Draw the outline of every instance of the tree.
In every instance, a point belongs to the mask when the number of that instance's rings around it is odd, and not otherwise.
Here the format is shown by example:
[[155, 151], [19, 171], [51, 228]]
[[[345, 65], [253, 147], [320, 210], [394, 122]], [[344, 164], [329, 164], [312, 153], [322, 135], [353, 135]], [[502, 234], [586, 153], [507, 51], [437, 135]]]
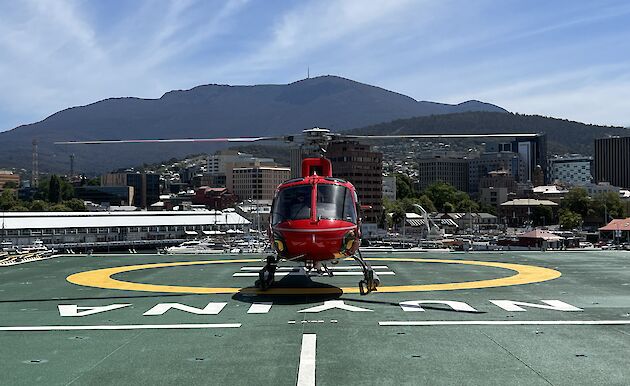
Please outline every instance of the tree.
[[59, 178], [60, 185], [61, 191], [61, 199], [64, 200], [70, 200], [74, 198], [74, 188], [72, 184], [64, 178]]
[[55, 174], [50, 177], [48, 188], [48, 201], [52, 203], [60, 203], [62, 199], [62, 191], [60, 179]]
[[14, 189], [18, 188], [18, 184], [14, 181], [9, 181], [5, 183], [3, 188], [6, 189]]
[[67, 207], [72, 211], [85, 211], [86, 209], [85, 205], [83, 201], [79, 199], [74, 198], [70, 200], [63, 201], [63, 205]]
[[467, 193], [458, 190], [450, 184], [443, 182], [435, 182], [427, 187], [423, 193], [434, 205], [437, 210], [443, 212], [451, 212], [455, 211], [466, 212], [477, 212], [480, 206], [474, 201], [470, 197]]
[[35, 200], [31, 202], [30, 209], [32, 211], [47, 211], [49, 207], [48, 203], [42, 200]]
[[4, 190], [0, 195], [0, 209], [3, 210], [10, 210], [18, 204], [18, 200], [16, 199], [15, 192], [10, 190]]
[[591, 203], [592, 214], [597, 218], [604, 219], [604, 223], [608, 223], [613, 218], [624, 218], [624, 207], [618, 194], [614, 192], [605, 192], [594, 197]]
[[394, 226], [397, 227], [403, 223], [403, 220], [404, 222], [406, 218], [406, 214], [405, 211], [400, 207], [396, 207], [392, 214], [392, 221]]
[[72, 211], [70, 208], [62, 204], [55, 204], [49, 207], [49, 211], [56, 212], [67, 212]]
[[580, 215], [583, 219], [584, 218], [589, 215], [589, 209], [591, 206], [591, 200], [585, 188], [577, 187], [570, 190], [565, 196], [561, 203], [562, 207]]
[[[433, 202], [438, 211], [445, 211], [444, 209], [445, 203], [449, 202], [450, 203], [454, 202], [456, 190], [454, 187], [449, 184], [440, 181], [434, 183], [430, 185], [424, 190], [424, 194]], [[453, 207], [452, 203], [450, 207]]]
[[547, 206], [539, 206], [534, 208], [533, 213], [532, 212], [533, 218], [534, 226], [547, 225], [551, 224], [553, 220], [553, 212], [551, 208]]
[[397, 199], [413, 198], [414, 193], [413, 188], [413, 184], [409, 176], [399, 173], [394, 174], [396, 181], [396, 195]]
[[444, 213], [448, 213], [455, 212], [456, 210], [456, 206], [449, 202], [445, 202], [442, 208], [442, 210]]
[[436, 212], [437, 210], [434, 203], [433, 202], [428, 196], [423, 194], [418, 197], [415, 201], [415, 203], [420, 205], [428, 212]]
[[453, 201], [456, 211], [461, 212], [478, 212], [479, 208], [479, 204], [474, 201], [465, 193], [460, 191], [456, 191], [453, 197]]
[[419, 205], [423, 207], [427, 212], [436, 212], [435, 206], [432, 202], [425, 194], [417, 198], [407, 198], [397, 201], [401, 207], [405, 212], [413, 212], [420, 213], [420, 210], [414, 205]]
[[30, 210], [25, 206], [21, 204], [23, 203], [19, 203], [9, 209], [9, 211], [14, 212], [26, 212]]
[[560, 225], [562, 229], [573, 229], [577, 227], [582, 223], [583, 219], [581, 215], [570, 210], [565, 208], [560, 209], [559, 215]]

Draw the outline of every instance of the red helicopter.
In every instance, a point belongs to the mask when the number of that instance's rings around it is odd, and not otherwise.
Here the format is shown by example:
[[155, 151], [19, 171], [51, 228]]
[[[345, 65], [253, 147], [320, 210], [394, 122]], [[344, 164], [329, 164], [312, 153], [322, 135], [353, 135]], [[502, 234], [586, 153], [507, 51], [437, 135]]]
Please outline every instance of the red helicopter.
[[[362, 268], [363, 278], [359, 283], [360, 294], [364, 295], [376, 290], [380, 283], [378, 276], [367, 261], [362, 258], [359, 248], [361, 244], [361, 207], [356, 189], [350, 182], [333, 177], [332, 164], [325, 156], [326, 148], [330, 141], [349, 139], [411, 139], [532, 137], [537, 134], [439, 134], [417, 135], [351, 135], [332, 133], [327, 129], [314, 128], [303, 130], [304, 142], [302, 146], [320, 157], [304, 158], [301, 167], [301, 177], [285, 181], [277, 187], [273, 201], [268, 232], [268, 236], [275, 253], [266, 257], [266, 264], [259, 273], [259, 278], [254, 285], [261, 289], [268, 289], [273, 283], [276, 270], [280, 261], [292, 261], [303, 262], [308, 271], [315, 269], [318, 273], [332, 275], [332, 271], [327, 267], [328, 263], [336, 264], [343, 258], [354, 258]], [[56, 142], [56, 144], [93, 144], [148, 143], [215, 142], [241, 142], [278, 141], [293, 142], [298, 135], [270, 137], [186, 139], [109, 140]]]

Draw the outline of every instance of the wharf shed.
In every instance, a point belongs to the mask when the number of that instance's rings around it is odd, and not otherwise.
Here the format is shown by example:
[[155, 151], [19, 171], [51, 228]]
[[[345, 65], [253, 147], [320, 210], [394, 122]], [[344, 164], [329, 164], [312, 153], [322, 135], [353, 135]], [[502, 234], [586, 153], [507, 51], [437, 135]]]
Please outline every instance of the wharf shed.
[[2, 212], [0, 220], [0, 238], [4, 241], [9, 241], [16, 245], [30, 244], [36, 239], [42, 240], [44, 244], [83, 243], [123, 241], [180, 239], [208, 235], [216, 231], [238, 230], [247, 231], [251, 222], [233, 210], [224, 211], [164, 211], [160, 212], [148, 211], [120, 212]]

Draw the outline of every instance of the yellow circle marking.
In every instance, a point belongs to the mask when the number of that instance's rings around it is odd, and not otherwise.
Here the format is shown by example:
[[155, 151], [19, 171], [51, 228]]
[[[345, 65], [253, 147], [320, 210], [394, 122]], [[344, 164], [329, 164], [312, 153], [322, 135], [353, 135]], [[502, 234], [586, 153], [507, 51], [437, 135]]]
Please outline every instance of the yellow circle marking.
[[[260, 262], [260, 259], [236, 259], [228, 260], [194, 261], [145, 264], [141, 265], [123, 266], [76, 273], [67, 277], [69, 282], [79, 285], [91, 287], [122, 290], [173, 293], [212, 294], [231, 294], [239, 292], [278, 295], [323, 294], [337, 293], [341, 290], [345, 293], [359, 293], [358, 287], [290, 288], [272, 288], [263, 292], [253, 288], [217, 287], [201, 287], [160, 285], [130, 282], [114, 279], [112, 275], [139, 270], [181, 266], [233, 263], [245, 263]], [[561, 273], [552, 269], [527, 265], [507, 263], [463, 260], [404, 258], [369, 258], [370, 261], [386, 261], [401, 262], [458, 264], [484, 266], [507, 269], [517, 273], [508, 277], [475, 281], [433, 284], [389, 286], [378, 287], [378, 292], [386, 293], [453, 290], [486, 288], [526, 284], [547, 281], [560, 277]]]

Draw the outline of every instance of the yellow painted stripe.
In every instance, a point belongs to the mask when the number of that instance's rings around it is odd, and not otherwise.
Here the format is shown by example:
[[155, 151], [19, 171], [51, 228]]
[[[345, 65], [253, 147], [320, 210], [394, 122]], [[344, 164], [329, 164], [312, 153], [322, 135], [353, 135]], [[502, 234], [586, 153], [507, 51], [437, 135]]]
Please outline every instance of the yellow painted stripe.
[[[291, 288], [272, 288], [265, 291], [260, 291], [254, 288], [176, 286], [138, 283], [119, 280], [112, 278], [113, 275], [140, 270], [183, 266], [217, 264], [246, 263], [259, 262], [259, 259], [234, 259], [231, 260], [192, 261], [161, 263], [114, 267], [77, 273], [67, 277], [68, 281], [74, 284], [91, 287], [122, 290], [170, 293], [219, 294], [231, 294], [239, 292], [260, 294], [285, 295], [347, 293], [359, 293], [358, 287]], [[561, 273], [552, 269], [536, 266], [508, 263], [466, 260], [411, 258], [369, 258], [370, 261], [382, 261], [399, 262], [457, 264], [482, 266], [506, 269], [517, 273], [507, 277], [475, 281], [431, 284], [388, 286], [378, 287], [378, 292], [388, 293], [407, 292], [437, 291], [486, 288], [519, 285], [547, 281], [560, 277]]]

